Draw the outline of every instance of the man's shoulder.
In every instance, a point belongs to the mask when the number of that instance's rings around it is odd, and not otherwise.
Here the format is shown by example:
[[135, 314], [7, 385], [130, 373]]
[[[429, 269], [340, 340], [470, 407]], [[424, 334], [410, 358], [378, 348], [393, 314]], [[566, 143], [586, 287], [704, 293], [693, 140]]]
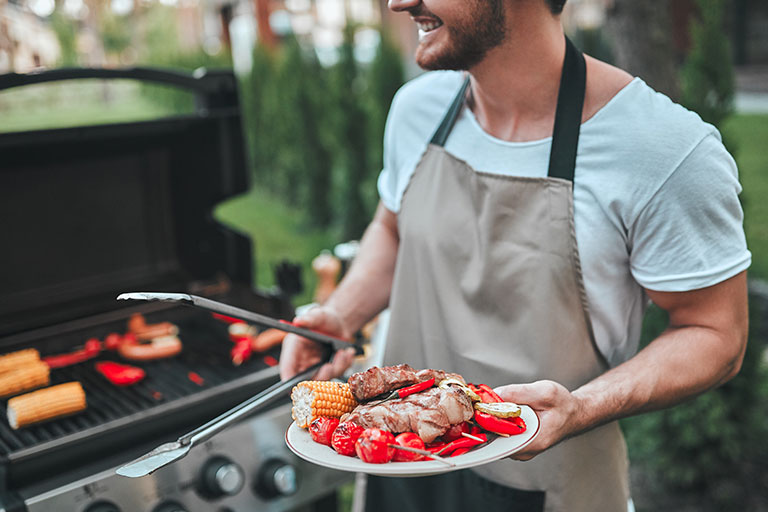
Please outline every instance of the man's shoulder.
[[646, 159], [657, 160], [659, 165], [651, 167], [661, 170], [685, 158], [702, 140], [711, 135], [720, 137], [715, 127], [703, 121], [696, 113], [673, 101], [667, 96], [656, 91], [639, 78], [635, 78], [612, 99], [590, 120], [595, 132], [610, 140], [611, 146], [621, 151], [625, 150]]
[[391, 107], [401, 120], [404, 118], [435, 122], [442, 118], [465, 78], [461, 72], [451, 71], [430, 71], [422, 74], [404, 84], [397, 92]]

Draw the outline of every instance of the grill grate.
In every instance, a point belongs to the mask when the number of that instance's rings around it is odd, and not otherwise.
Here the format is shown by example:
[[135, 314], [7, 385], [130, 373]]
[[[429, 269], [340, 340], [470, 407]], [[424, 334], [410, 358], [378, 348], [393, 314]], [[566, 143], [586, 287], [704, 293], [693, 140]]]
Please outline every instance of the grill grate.
[[[172, 320], [179, 328], [184, 348], [180, 355], [173, 358], [148, 362], [123, 361], [116, 353], [104, 352], [97, 358], [76, 365], [51, 370], [51, 385], [72, 381], [80, 381], [85, 391], [88, 408], [79, 414], [16, 430], [10, 428], [5, 413], [0, 418], [0, 457], [7, 458], [45, 443], [51, 443], [66, 437], [108, 427], [111, 422], [119, 422], [129, 417], [150, 416], [204, 391], [214, 392], [217, 387], [236, 384], [239, 379], [253, 383], [253, 374], [270, 367], [263, 359], [266, 354], [256, 354], [239, 367], [235, 367], [228, 358], [232, 344], [229, 340], [226, 326], [204, 313], [187, 310], [183, 318], [167, 318], [171, 316], [179, 316], [179, 312], [166, 312], [162, 318], [147, 319], [151, 321]], [[144, 368], [147, 378], [133, 386], [123, 387], [114, 386], [95, 370], [94, 362], [105, 360], [127, 363]], [[98, 330], [108, 332], [125, 332], [123, 325], [103, 326]], [[194, 383], [188, 376], [191, 371], [202, 377], [202, 384]], [[267, 354], [276, 358], [280, 351], [278, 346]], [[84, 341], [93, 334], [80, 333], [78, 337]]]

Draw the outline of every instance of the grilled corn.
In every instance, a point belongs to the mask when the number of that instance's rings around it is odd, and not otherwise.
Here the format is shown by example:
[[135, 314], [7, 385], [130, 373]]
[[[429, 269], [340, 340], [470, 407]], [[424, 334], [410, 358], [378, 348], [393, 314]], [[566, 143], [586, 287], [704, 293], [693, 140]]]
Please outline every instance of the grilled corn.
[[86, 408], [86, 398], [80, 382], [70, 382], [35, 391], [9, 399], [7, 406], [8, 421], [13, 430], [21, 427], [81, 411]]
[[357, 406], [357, 402], [351, 392], [347, 383], [343, 383], [328, 381], [305, 381], [296, 385], [291, 392], [291, 398], [293, 403], [292, 416], [300, 428], [307, 428], [316, 417], [339, 417], [351, 411]]
[[0, 356], [0, 373], [16, 369], [28, 364], [34, 363], [40, 361], [40, 353], [35, 349], [26, 349], [14, 352], [13, 352]]
[[38, 360], [30, 362], [7, 371], [0, 374], [0, 398], [4, 398], [37, 388], [49, 385], [50, 368], [45, 362]]

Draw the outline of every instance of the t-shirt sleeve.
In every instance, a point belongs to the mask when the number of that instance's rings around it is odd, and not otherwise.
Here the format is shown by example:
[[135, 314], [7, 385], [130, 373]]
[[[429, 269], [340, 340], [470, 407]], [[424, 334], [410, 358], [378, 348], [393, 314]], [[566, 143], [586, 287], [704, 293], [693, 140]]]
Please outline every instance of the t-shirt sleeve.
[[658, 291], [687, 291], [708, 287], [723, 281], [748, 268], [751, 262], [743, 228], [743, 213], [738, 197], [741, 191], [735, 162], [722, 144], [718, 135], [714, 132], [703, 138], [660, 187], [640, 213], [629, 231], [631, 273], [638, 283], [648, 289]]

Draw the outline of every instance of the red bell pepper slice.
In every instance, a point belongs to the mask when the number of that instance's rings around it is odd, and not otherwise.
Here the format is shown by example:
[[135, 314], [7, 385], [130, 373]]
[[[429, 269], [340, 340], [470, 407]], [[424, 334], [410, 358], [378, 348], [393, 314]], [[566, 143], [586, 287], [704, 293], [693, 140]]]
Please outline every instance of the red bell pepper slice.
[[43, 361], [52, 369], [64, 367], [76, 364], [96, 357], [102, 351], [102, 344], [97, 338], [92, 338], [87, 341], [82, 349], [69, 353], [45, 357]]
[[499, 418], [490, 414], [475, 410], [474, 420], [484, 429], [498, 434], [509, 435], [516, 435], [525, 432], [527, 427], [523, 419], [519, 417], [509, 418]]
[[144, 370], [137, 367], [109, 361], [100, 361], [95, 363], [96, 370], [100, 373], [112, 384], [118, 386], [126, 386], [134, 384], [144, 379], [146, 375]]

